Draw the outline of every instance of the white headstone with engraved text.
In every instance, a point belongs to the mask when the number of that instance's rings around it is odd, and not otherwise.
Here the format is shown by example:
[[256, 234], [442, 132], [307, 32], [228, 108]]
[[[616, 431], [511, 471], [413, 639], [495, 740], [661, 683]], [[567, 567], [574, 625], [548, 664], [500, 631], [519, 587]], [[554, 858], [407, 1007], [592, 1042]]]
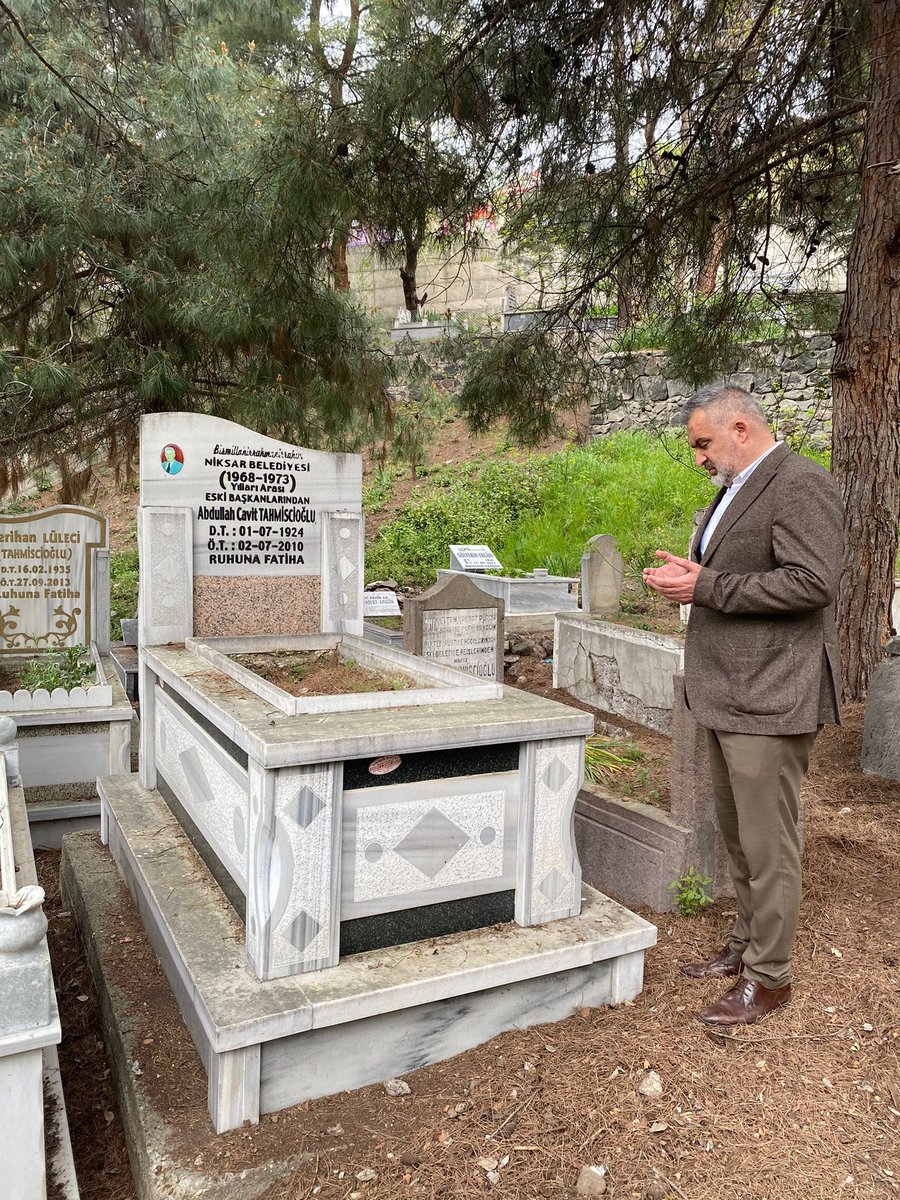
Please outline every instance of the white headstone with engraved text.
[[192, 510], [193, 576], [260, 576], [317, 575], [321, 573], [321, 511], [361, 512], [361, 459], [358, 455], [325, 453], [289, 445], [222, 419], [190, 413], [149, 414], [142, 419], [140, 503], [145, 507], [180, 507]]
[[451, 544], [449, 548], [450, 554], [450, 570], [475, 571], [498, 570], [502, 569], [502, 564], [487, 545], [467, 545]]
[[78, 506], [56, 506], [35, 512], [0, 518], [0, 654], [20, 654], [90, 643], [92, 639], [108, 646], [109, 593], [107, 521], [100, 513]]
[[389, 590], [378, 590], [363, 592], [363, 613], [365, 617], [376, 617], [399, 616], [401, 612], [396, 594]]

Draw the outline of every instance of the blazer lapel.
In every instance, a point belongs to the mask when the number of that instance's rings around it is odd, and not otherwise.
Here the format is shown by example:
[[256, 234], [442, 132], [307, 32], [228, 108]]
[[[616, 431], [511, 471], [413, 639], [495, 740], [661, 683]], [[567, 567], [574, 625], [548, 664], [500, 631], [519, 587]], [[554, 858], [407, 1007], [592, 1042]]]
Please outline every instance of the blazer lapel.
[[703, 563], [707, 564], [724, 536], [762, 492], [773, 477], [779, 465], [790, 452], [786, 446], [782, 445], [771, 452], [759, 465], [731, 502], [713, 533], [703, 555]]

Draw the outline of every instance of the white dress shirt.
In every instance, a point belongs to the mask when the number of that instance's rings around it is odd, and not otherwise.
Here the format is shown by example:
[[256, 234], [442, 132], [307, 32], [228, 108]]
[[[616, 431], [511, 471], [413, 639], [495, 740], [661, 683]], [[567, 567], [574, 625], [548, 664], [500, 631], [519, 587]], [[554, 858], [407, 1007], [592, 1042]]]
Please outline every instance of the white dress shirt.
[[705, 529], [701, 540], [700, 551], [702, 557], [713, 534], [729, 505], [760, 463], [774, 450], [784, 443], [778, 440], [749, 465], [736, 475], [731, 485], [726, 488], [725, 493], [715, 509]]

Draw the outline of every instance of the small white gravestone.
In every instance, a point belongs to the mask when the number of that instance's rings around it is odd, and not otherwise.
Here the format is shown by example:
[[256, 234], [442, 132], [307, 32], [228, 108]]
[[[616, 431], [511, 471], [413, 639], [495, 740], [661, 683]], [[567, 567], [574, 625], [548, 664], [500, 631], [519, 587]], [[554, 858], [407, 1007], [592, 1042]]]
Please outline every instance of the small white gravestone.
[[469, 545], [451, 544], [449, 548], [450, 554], [450, 570], [483, 572], [489, 570], [502, 570], [502, 565], [490, 548], [486, 545]]
[[35, 512], [0, 518], [0, 654], [22, 654], [96, 642], [101, 649], [108, 648], [109, 598], [108, 538], [106, 518], [92, 510], [75, 506], [56, 506]]
[[389, 590], [380, 590], [376, 591], [367, 591], [363, 593], [363, 617], [376, 617], [399, 616], [401, 612], [396, 594]]

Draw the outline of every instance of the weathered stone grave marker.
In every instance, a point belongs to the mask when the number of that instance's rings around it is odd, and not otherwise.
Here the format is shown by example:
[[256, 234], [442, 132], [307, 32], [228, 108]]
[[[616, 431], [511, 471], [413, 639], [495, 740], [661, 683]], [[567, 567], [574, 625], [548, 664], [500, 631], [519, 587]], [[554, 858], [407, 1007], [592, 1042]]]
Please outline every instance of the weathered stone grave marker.
[[[111, 771], [128, 772], [132, 710], [118, 682], [109, 655], [110, 576], [107, 520], [101, 513], [81, 506], [53, 506], [33, 513], [0, 516], [0, 660], [13, 678], [0, 692], [0, 710], [14, 715], [18, 728], [21, 773], [27, 796], [31, 834], [36, 848], [59, 847], [62, 834], [97, 824], [99, 805], [94, 793], [96, 777]], [[69, 688], [40, 686], [32, 690], [16, 685], [29, 659], [52, 656], [78, 646], [90, 647], [94, 668], [82, 684]]]
[[602, 534], [590, 538], [586, 545], [581, 561], [581, 610], [594, 614], [610, 614], [618, 612], [620, 606], [621, 592], [624, 575], [624, 562], [618, 547], [618, 540], [611, 535]]
[[404, 645], [406, 650], [432, 660], [462, 669], [479, 678], [503, 681], [503, 629], [504, 603], [480, 590], [471, 580], [459, 575], [442, 578], [422, 595], [406, 600], [404, 618]]
[[900, 688], [900, 637], [895, 636], [885, 645], [886, 657], [874, 673], [869, 689], [861, 753], [861, 766], [864, 773], [900, 781]]

